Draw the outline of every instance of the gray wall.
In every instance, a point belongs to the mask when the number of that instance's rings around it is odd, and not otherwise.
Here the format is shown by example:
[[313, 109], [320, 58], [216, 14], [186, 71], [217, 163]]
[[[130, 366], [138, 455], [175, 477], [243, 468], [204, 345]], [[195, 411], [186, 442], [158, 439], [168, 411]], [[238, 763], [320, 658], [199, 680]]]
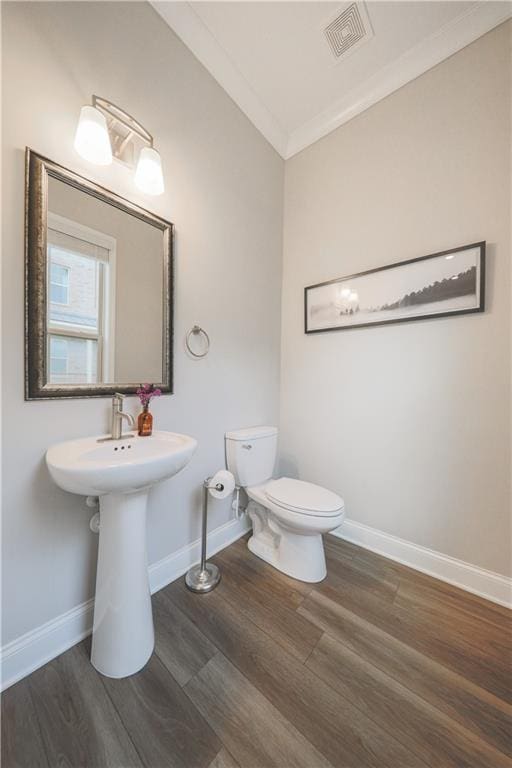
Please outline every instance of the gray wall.
[[[482, 38], [296, 156], [286, 163], [282, 330], [281, 441], [282, 469], [334, 489], [345, 498], [348, 518], [505, 575], [510, 572], [510, 110], [511, 106], [510, 49], [511, 22]], [[483, 314], [305, 336], [303, 332], [303, 288], [307, 285], [484, 239], [488, 241], [487, 311]]]
[[[348, 517], [503, 574], [509, 572], [510, 284], [510, 25], [502, 26], [287, 162], [282, 330], [281, 449], [283, 470], [333, 488], [346, 498]], [[278, 419], [283, 162], [210, 76], [146, 4], [90, 3], [3, 3], [3, 307], [5, 335], [3, 365], [4, 441], [3, 488], [4, 643], [78, 605], [93, 594], [97, 537], [90, 532], [83, 499], [62, 492], [51, 483], [44, 462], [45, 448], [58, 441], [102, 432], [108, 428], [109, 400], [23, 402], [23, 220], [24, 150], [25, 144], [176, 223], [175, 393], [154, 404], [156, 427], [189, 433], [199, 439], [199, 450], [184, 473], [152, 491], [148, 521], [150, 563], [170, 554], [198, 537], [201, 479], [224, 464], [224, 430]], [[481, 239], [489, 241], [487, 313], [306, 337], [303, 333], [303, 285]], [[88, 165], [71, 147], [80, 108], [94, 92], [108, 97], [141, 119], [154, 134], [163, 159], [167, 192], [154, 200], [138, 193], [126, 168], [116, 164], [104, 169]], [[211, 333], [212, 353], [200, 364], [187, 357], [182, 343], [186, 332], [197, 321]], [[226, 501], [211, 507], [211, 528], [228, 520], [232, 514]]]
[[[154, 562], [199, 537], [200, 485], [204, 477], [224, 465], [223, 431], [255, 423], [278, 423], [283, 161], [149, 6], [141, 3], [34, 3], [3, 4], [3, 304], [5, 336], [3, 366], [4, 427], [3, 550], [4, 583], [3, 619], [4, 643], [76, 606], [93, 595], [97, 538], [87, 527], [91, 515], [82, 498], [62, 492], [52, 484], [44, 463], [45, 450], [52, 443], [106, 431], [110, 402], [106, 399], [42, 402], [23, 402], [23, 267], [24, 147], [28, 146], [176, 223], [175, 395], [163, 397], [154, 405], [155, 427], [187, 433], [199, 439], [199, 449], [186, 471], [152, 491], [148, 521], [150, 562]], [[152, 131], [162, 156], [166, 185], [166, 195], [153, 199], [136, 192], [132, 174], [118, 163], [104, 169], [87, 164], [72, 149], [79, 109], [95, 92], [125, 107]], [[210, 356], [198, 364], [185, 355], [183, 343], [185, 332], [197, 321], [212, 335]], [[210, 527], [217, 527], [232, 516], [228, 501], [212, 504]], [[127, 407], [137, 412], [135, 399]]]

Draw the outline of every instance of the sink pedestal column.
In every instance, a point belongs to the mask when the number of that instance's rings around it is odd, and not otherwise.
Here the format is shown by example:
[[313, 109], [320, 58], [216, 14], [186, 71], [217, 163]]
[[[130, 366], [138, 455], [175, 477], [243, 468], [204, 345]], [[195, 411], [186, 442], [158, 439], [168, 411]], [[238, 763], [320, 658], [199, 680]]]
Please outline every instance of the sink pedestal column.
[[111, 493], [100, 497], [100, 528], [91, 660], [94, 667], [104, 675], [116, 678], [126, 677], [140, 670], [151, 656], [154, 646], [154, 633], [146, 551], [146, 514], [148, 490], [125, 494]]

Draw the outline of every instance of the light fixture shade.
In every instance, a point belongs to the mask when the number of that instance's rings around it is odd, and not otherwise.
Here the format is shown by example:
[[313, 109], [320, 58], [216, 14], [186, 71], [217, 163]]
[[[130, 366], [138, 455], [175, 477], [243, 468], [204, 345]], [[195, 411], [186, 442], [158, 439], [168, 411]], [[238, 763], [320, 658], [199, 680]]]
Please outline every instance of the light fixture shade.
[[135, 184], [142, 192], [152, 195], [161, 195], [164, 191], [164, 183], [160, 155], [156, 150], [150, 147], [144, 147], [140, 153], [135, 175]]
[[80, 117], [75, 137], [74, 146], [80, 156], [92, 163], [99, 165], [108, 165], [112, 163], [112, 152], [106, 119], [102, 113], [94, 107], [90, 106], [84, 106], [81, 110]]

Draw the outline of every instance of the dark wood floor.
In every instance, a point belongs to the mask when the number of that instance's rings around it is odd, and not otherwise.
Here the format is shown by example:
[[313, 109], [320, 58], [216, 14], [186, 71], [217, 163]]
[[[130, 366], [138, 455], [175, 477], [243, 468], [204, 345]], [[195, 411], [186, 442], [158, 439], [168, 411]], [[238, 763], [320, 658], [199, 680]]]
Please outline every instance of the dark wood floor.
[[142, 672], [120, 681], [101, 677], [88, 662], [89, 641], [83, 642], [8, 690], [3, 697], [2, 768], [271, 768], [495, 768], [512, 765], [511, 625], [507, 610], [332, 537], [326, 538], [329, 577], [319, 585], [307, 585], [289, 579], [250, 554], [242, 539], [214, 558], [224, 574], [220, 586], [209, 595], [191, 595], [180, 579], [153, 597], [157, 638], [155, 654]]

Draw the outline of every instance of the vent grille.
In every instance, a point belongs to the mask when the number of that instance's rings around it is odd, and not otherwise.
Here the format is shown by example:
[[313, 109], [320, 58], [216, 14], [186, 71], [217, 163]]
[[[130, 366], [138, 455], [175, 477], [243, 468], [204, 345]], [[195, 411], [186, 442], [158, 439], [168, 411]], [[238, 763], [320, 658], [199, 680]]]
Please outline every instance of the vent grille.
[[325, 36], [334, 56], [339, 59], [350, 51], [356, 46], [358, 46], [373, 35], [366, 11], [362, 3], [352, 3], [333, 19], [324, 30]]

